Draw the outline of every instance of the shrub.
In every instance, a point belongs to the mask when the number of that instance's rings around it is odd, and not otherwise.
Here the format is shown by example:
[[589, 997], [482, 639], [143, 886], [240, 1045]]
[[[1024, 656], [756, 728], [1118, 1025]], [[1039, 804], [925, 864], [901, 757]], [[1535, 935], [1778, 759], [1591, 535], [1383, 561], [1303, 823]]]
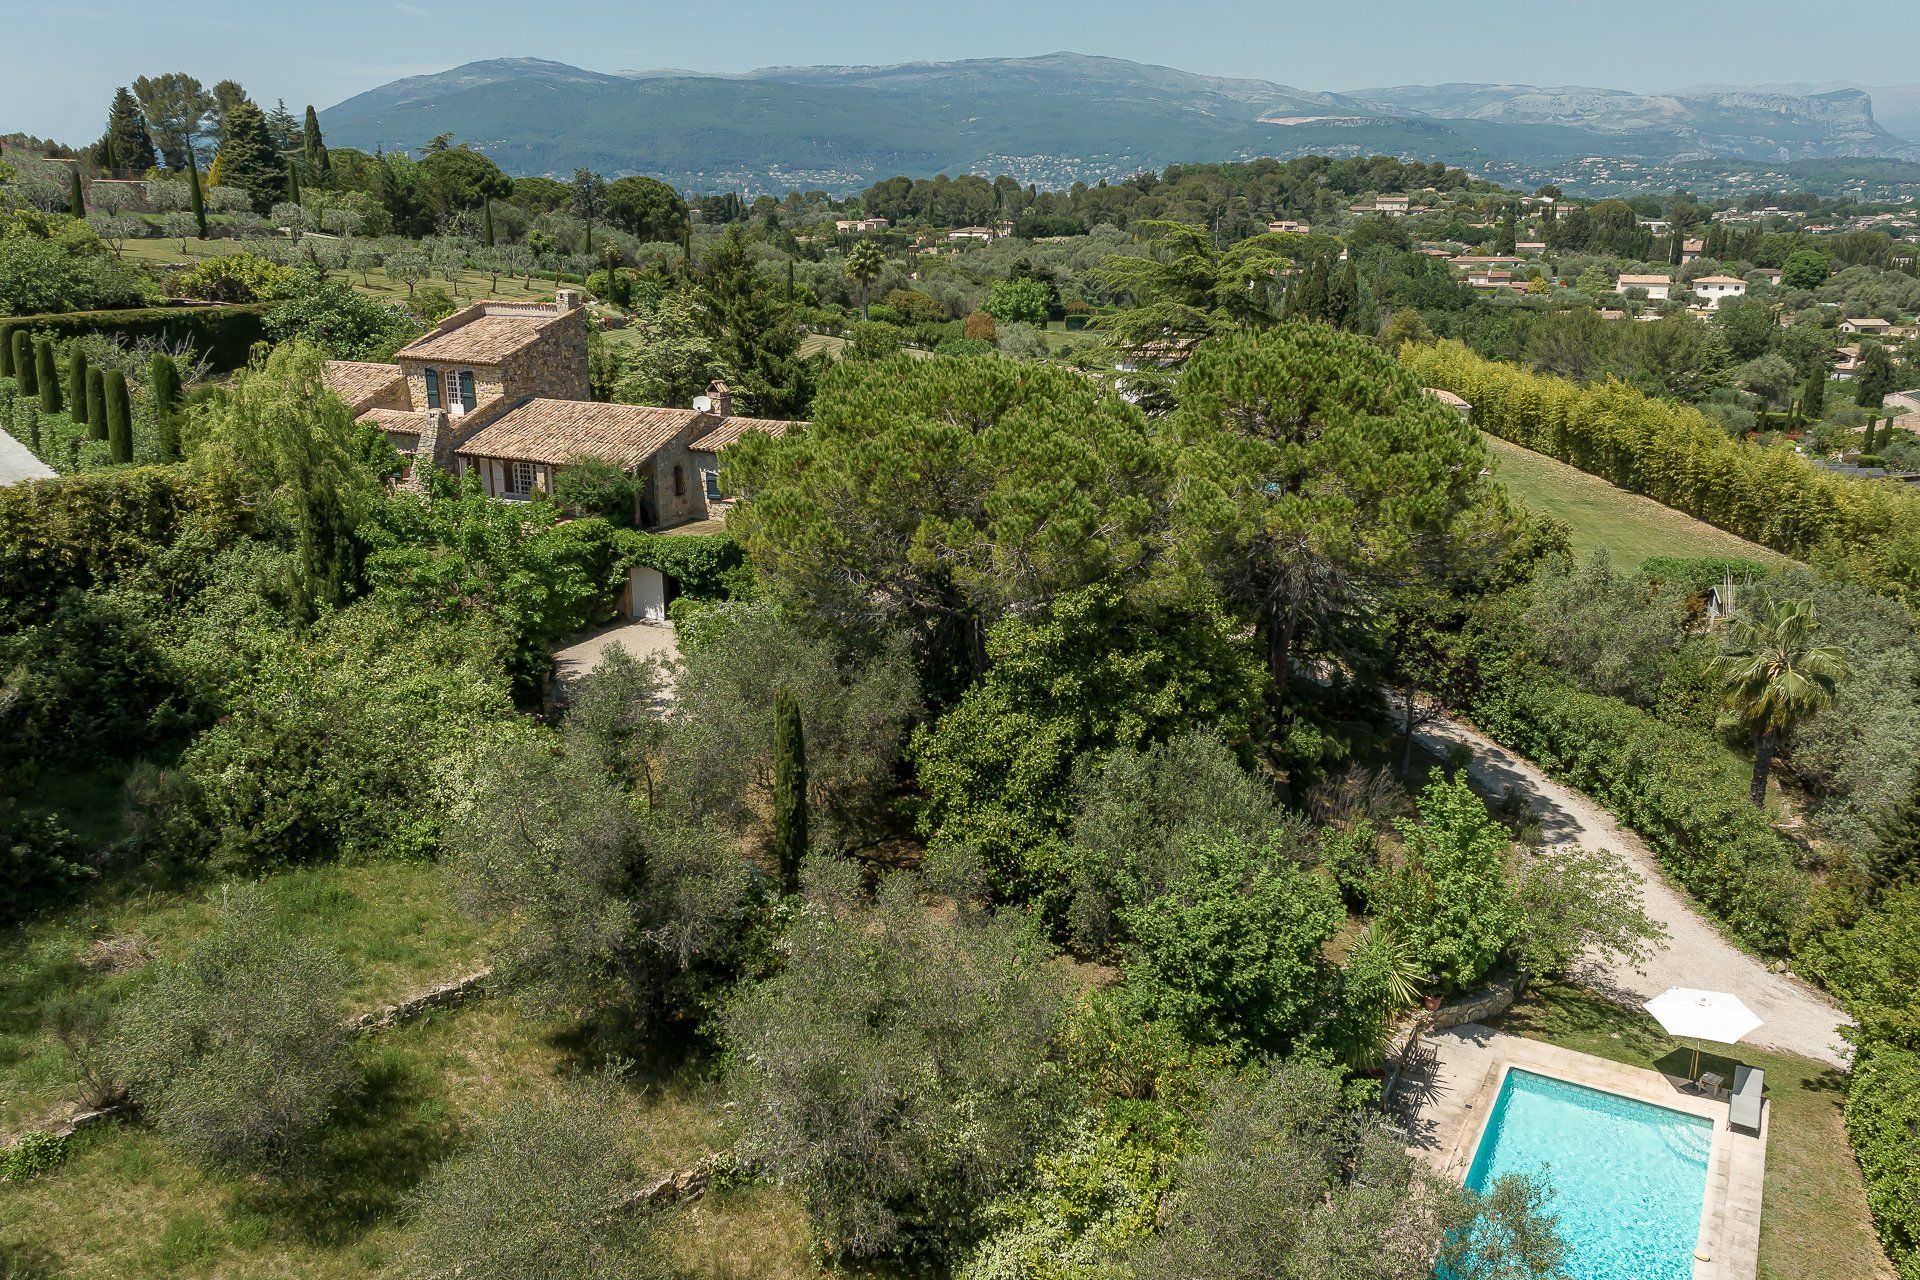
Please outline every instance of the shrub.
[[116, 1031], [112, 1059], [143, 1114], [196, 1159], [211, 1165], [247, 1170], [283, 1170], [300, 1162], [355, 1074], [344, 1019], [342, 971], [335, 957], [312, 944], [269, 927], [269, 905], [256, 889], [243, 889], [224, 902], [217, 927], [191, 945], [182, 959], [156, 961], [149, 985], [126, 1005]]
[[1508, 884], [1506, 864], [1510, 838], [1461, 777], [1431, 782], [1417, 797], [1418, 820], [1402, 820], [1397, 824], [1404, 843], [1404, 864], [1390, 872], [1375, 895], [1378, 911], [1408, 942], [1444, 990], [1464, 990], [1488, 972], [1519, 930], [1520, 914]]
[[214, 543], [231, 542], [245, 520], [237, 499], [214, 478], [192, 476], [182, 468], [140, 467], [0, 488], [0, 631], [19, 629], [49, 617], [66, 591], [110, 586], [140, 571], [182, 538], [202, 534]]
[[52, 816], [27, 814], [13, 797], [0, 795], [0, 928], [18, 924], [40, 909], [57, 903], [93, 873], [82, 862], [78, 843]]
[[410, 1230], [398, 1274], [411, 1280], [456, 1276], [469, 1280], [524, 1280], [531, 1277], [604, 1280], [665, 1273], [653, 1226], [643, 1214], [618, 1206], [647, 1170], [621, 1140], [630, 1129], [617, 1085], [595, 1076], [569, 1084], [544, 1095], [517, 1098], [480, 1126], [459, 1152], [435, 1168], [409, 1200]]
[[173, 284], [179, 296], [223, 303], [267, 302], [284, 298], [292, 292], [296, 275], [292, 269], [252, 253], [237, 253], [202, 259], [190, 270], [174, 278]]
[[903, 872], [882, 880], [872, 905], [857, 904], [857, 868], [833, 861], [809, 867], [809, 900], [785, 937], [786, 968], [768, 981], [745, 989], [725, 1014], [742, 1150], [801, 1196], [828, 1252], [859, 1257], [891, 1256], [937, 1263], [952, 1258], [978, 1234], [985, 1204], [1027, 1170], [1067, 1103], [1068, 1086], [1052, 1050], [1065, 1001], [1044, 949], [1024, 919], [962, 908], [954, 915], [927, 911], [920, 880]]
[[1920, 1276], [1920, 1143], [1914, 1140], [1920, 1129], [1920, 1052], [1882, 1047], [1865, 1054], [1853, 1069], [1845, 1110], [1849, 1140], [1867, 1186], [1867, 1199], [1879, 1237], [1902, 1278]]
[[1486, 635], [1478, 687], [1468, 700], [1467, 709], [1484, 732], [1596, 800], [1649, 843], [1664, 869], [1747, 944], [1769, 954], [1785, 953], [1806, 912], [1806, 884], [1795, 868], [1792, 850], [1748, 800], [1748, 768], [1713, 740], [1667, 724], [1620, 701], [1582, 692], [1521, 658], [1500, 654], [1503, 642]]
[[131, 464], [133, 447], [132, 430], [132, 408], [126, 376], [121, 370], [109, 369], [102, 374], [102, 396], [106, 425], [106, 434], [113, 461], [118, 464]]
[[61, 599], [47, 619], [0, 641], [0, 765], [93, 760], [134, 755], [192, 726], [200, 717], [199, 699], [136, 607], [111, 596], [73, 591]]
[[315, 273], [301, 272], [286, 299], [273, 305], [265, 316], [265, 332], [274, 342], [300, 341], [318, 347], [333, 359], [364, 360], [384, 358], [420, 332], [420, 324], [403, 309], [378, 302], [341, 281], [321, 278]]
[[1196, 1044], [1229, 1046], [1252, 1053], [1287, 1053], [1319, 1014], [1331, 984], [1322, 951], [1346, 919], [1337, 890], [1328, 880], [1285, 859], [1279, 851], [1232, 839], [1198, 837], [1184, 848], [1185, 866], [1159, 895], [1121, 913], [1130, 939], [1123, 951], [1126, 991], [1150, 1020], [1165, 1020]]
[[583, 457], [574, 459], [556, 472], [553, 494], [558, 502], [583, 514], [600, 516], [618, 528], [632, 528], [636, 521], [636, 509], [642, 482], [618, 465], [601, 459]]
[[995, 316], [983, 311], [976, 311], [965, 317], [963, 336], [967, 339], [992, 344], [996, 338]]

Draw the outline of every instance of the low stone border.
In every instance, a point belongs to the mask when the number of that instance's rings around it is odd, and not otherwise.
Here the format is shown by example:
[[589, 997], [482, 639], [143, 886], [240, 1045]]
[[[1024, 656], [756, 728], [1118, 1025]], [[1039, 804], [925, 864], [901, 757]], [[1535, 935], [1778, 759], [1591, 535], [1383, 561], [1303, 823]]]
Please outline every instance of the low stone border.
[[674, 1206], [701, 1197], [717, 1178], [732, 1177], [743, 1178], [751, 1175], [752, 1169], [729, 1150], [709, 1154], [687, 1169], [669, 1173], [623, 1197], [616, 1208], [624, 1212], [650, 1212]]
[[456, 1007], [481, 993], [493, 973], [489, 966], [465, 977], [437, 985], [395, 1004], [350, 1018], [347, 1024], [349, 1030], [362, 1033], [384, 1030], [402, 1024], [431, 1011]]

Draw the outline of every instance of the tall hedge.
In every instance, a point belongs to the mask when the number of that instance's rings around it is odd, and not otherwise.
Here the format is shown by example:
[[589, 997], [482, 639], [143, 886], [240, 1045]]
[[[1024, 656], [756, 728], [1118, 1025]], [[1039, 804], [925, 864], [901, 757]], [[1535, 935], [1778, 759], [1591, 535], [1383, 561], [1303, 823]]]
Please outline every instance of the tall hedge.
[[193, 526], [205, 529], [215, 544], [232, 539], [243, 526], [243, 512], [234, 496], [178, 467], [136, 467], [0, 487], [0, 634], [45, 620], [65, 591], [112, 584], [145, 565]]
[[104, 395], [104, 371], [97, 367], [87, 369], [86, 404], [86, 421], [89, 439], [107, 440], [107, 422]]
[[1920, 606], [1920, 494], [1911, 487], [1844, 476], [1815, 467], [1786, 447], [1766, 447], [1729, 437], [1722, 427], [1692, 408], [1653, 398], [1615, 381], [1586, 386], [1478, 357], [1454, 341], [1407, 348], [1401, 357], [1425, 384], [1452, 391], [1470, 402], [1473, 422], [1482, 429], [1788, 555], [1846, 569], [1849, 576]]
[[34, 342], [35, 374], [41, 408], [44, 413], [55, 414], [63, 410], [60, 375], [52, 339], [40, 338]]
[[1866, 1182], [1868, 1203], [1881, 1241], [1900, 1276], [1909, 1280], [1920, 1276], [1920, 1054], [1888, 1046], [1864, 1047], [1852, 1073], [1845, 1108], [1848, 1136]]
[[14, 377], [12, 338], [17, 326], [10, 324], [0, 324], [0, 377], [10, 378]]
[[1484, 654], [1466, 707], [1477, 724], [1500, 743], [1529, 757], [1555, 777], [1593, 797], [1650, 845], [1664, 870], [1747, 945], [1764, 954], [1786, 954], [1807, 914], [1809, 883], [1796, 866], [1792, 848], [1748, 801], [1749, 767], [1708, 738], [1668, 724], [1621, 700], [1585, 693], [1520, 654]]
[[177, 363], [166, 353], [156, 352], [150, 362], [149, 385], [152, 411], [157, 430], [157, 441], [161, 458], [170, 461], [179, 457], [179, 418], [182, 394], [181, 376]]
[[67, 375], [68, 414], [75, 424], [82, 426], [88, 425], [88, 384], [89, 360], [81, 344], [75, 343], [70, 348]]
[[32, 336], [26, 328], [20, 327], [13, 330], [10, 336], [11, 364], [11, 374], [21, 395], [27, 397], [37, 397], [37, 374], [36, 357]]
[[131, 340], [146, 337], [160, 338], [170, 345], [185, 343], [207, 356], [214, 368], [225, 371], [245, 367], [254, 344], [266, 340], [265, 317], [270, 303], [248, 303], [211, 306], [160, 307], [48, 314], [15, 318], [15, 323], [63, 339], [91, 333], [121, 335]]
[[781, 689], [776, 696], [774, 707], [774, 748], [773, 845], [784, 893], [796, 893], [799, 888], [799, 869], [808, 845], [808, 778], [804, 733], [799, 704], [789, 690]]
[[106, 422], [106, 433], [113, 462], [123, 464], [132, 462], [132, 418], [130, 394], [125, 375], [121, 370], [108, 370], [103, 375], [102, 388]]

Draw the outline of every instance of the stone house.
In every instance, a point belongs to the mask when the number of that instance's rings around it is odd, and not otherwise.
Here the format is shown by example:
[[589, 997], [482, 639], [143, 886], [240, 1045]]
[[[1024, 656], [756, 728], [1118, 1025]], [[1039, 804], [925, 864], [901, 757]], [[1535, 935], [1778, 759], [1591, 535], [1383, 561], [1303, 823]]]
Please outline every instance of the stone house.
[[412, 468], [423, 463], [459, 475], [476, 474], [488, 495], [522, 502], [554, 490], [556, 473], [585, 458], [609, 462], [638, 479], [635, 520], [643, 528], [669, 527], [712, 517], [728, 504], [718, 485], [719, 453], [750, 430], [783, 435], [793, 422], [733, 416], [729, 389], [717, 381], [688, 409], [593, 402], [589, 397], [587, 322], [579, 292], [563, 288], [554, 303], [484, 301], [457, 312], [396, 354], [393, 363], [330, 361], [325, 380], [358, 420], [381, 430]]

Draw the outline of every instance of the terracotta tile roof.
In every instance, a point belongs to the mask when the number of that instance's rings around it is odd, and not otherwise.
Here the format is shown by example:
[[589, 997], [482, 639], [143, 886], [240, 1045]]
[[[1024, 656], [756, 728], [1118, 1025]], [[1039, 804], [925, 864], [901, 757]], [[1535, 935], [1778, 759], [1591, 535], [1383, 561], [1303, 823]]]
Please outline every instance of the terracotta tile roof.
[[1743, 285], [1747, 282], [1742, 278], [1728, 275], [1710, 275], [1696, 278], [1695, 283], [1712, 283], [1734, 285]]
[[552, 399], [533, 399], [516, 406], [460, 444], [455, 452], [467, 456], [503, 458], [558, 464], [582, 457], [596, 457], [630, 469], [638, 466], [685, 429], [701, 421], [716, 421], [709, 416], [692, 410]]
[[334, 360], [329, 362], [323, 376], [326, 386], [346, 402], [350, 410], [357, 415], [373, 400], [389, 389], [394, 383], [403, 381], [401, 370], [394, 364]]
[[805, 424], [786, 421], [740, 417], [729, 417], [722, 420], [713, 428], [693, 441], [689, 447], [692, 451], [716, 453], [738, 442], [743, 435], [750, 431], [759, 431], [777, 437], [784, 436], [789, 429]]
[[434, 414], [427, 412], [414, 412], [375, 408], [360, 414], [358, 420], [387, 432], [421, 434], [432, 422]]
[[1638, 285], [1667, 285], [1671, 283], [1670, 276], [1662, 274], [1624, 274], [1619, 277], [1619, 287], [1626, 287]]
[[491, 301], [479, 303], [445, 319], [438, 327], [400, 350], [396, 357], [414, 360], [434, 360], [473, 364], [497, 364], [505, 357], [536, 340], [545, 328], [569, 314], [550, 304]]

